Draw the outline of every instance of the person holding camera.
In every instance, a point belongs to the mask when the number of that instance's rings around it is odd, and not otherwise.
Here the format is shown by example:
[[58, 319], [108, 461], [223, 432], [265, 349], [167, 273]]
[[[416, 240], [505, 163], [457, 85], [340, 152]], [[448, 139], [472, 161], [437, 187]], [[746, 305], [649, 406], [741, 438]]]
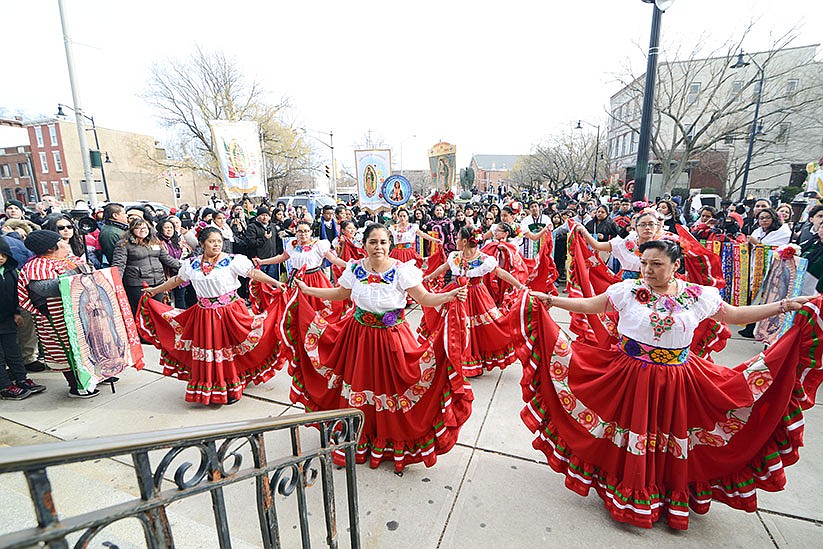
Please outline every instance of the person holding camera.
[[87, 249], [84, 238], [80, 233], [80, 231], [73, 218], [65, 214], [52, 214], [46, 220], [43, 229], [58, 233], [61, 237], [69, 246], [73, 255], [79, 258], [84, 262], [89, 263], [96, 269], [102, 268], [96, 255], [87, 253]]
[[[257, 216], [249, 223], [243, 237], [247, 247], [247, 254], [249, 258], [267, 259], [276, 255], [276, 249], [275, 230], [271, 223], [271, 216], [269, 208], [263, 204], [257, 208]], [[261, 270], [266, 274], [273, 277], [277, 276], [275, 266], [265, 266]]]

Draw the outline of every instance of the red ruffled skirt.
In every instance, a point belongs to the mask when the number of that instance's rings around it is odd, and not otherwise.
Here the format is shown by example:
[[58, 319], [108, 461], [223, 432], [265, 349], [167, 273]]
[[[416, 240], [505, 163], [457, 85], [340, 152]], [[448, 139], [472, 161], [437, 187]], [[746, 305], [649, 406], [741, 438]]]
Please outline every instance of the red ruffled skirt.
[[796, 315], [794, 327], [765, 352], [734, 368], [727, 369], [692, 353], [683, 365], [664, 365], [644, 362], [615, 347], [606, 351], [578, 340], [570, 345], [541, 303], [527, 296], [521, 300], [522, 326], [516, 333], [518, 354], [523, 364], [522, 391], [526, 405], [520, 414], [524, 423], [537, 435], [532, 445], [543, 452], [553, 470], [565, 475], [567, 488], [584, 496], [594, 487], [615, 520], [649, 528], [664, 516], [671, 528], [687, 529], [690, 510], [706, 514], [713, 499], [752, 513], [757, 507], [756, 490], [780, 491], [786, 483], [784, 467], [797, 462], [803, 441], [803, 410], [812, 406], [823, 374], [819, 342], [823, 332], [818, 314], [823, 298], [818, 298]]
[[389, 255], [393, 258], [398, 260], [403, 263], [414, 260], [416, 265], [419, 269], [422, 265], [422, 259], [417, 252], [414, 247], [401, 248], [393, 247]]
[[[480, 277], [470, 279], [465, 307], [468, 324], [467, 329], [467, 347], [460, 362], [463, 374], [467, 377], [474, 377], [482, 375], [484, 371], [490, 371], [496, 368], [504, 369], [517, 359], [511, 339], [509, 315], [501, 312], [495, 304]], [[424, 307], [420, 326], [418, 330], [418, 341], [424, 342], [431, 337], [430, 328], [441, 325], [441, 317], [446, 312], [444, 308], [439, 309]], [[441, 291], [448, 292], [455, 288], [457, 283], [452, 282]]]
[[[295, 359], [290, 400], [301, 403], [310, 411], [355, 407], [365, 413], [363, 432], [357, 447], [356, 460], [374, 467], [385, 461], [392, 461], [397, 472], [406, 466], [421, 461], [428, 467], [435, 464], [437, 455], [448, 452], [456, 443], [460, 428], [470, 416], [473, 393], [468, 383], [446, 356], [441, 336], [432, 340], [438, 343], [419, 345], [406, 322], [387, 328], [370, 327], [360, 323], [351, 309], [339, 320], [329, 322], [311, 310], [302, 294], [297, 294], [289, 307], [290, 315], [282, 325], [289, 333], [287, 337]], [[338, 463], [343, 463], [344, 455], [333, 456]], [[304, 334], [300, 340], [295, 334]]]
[[144, 295], [141, 299], [137, 315], [137, 326], [139, 334], [160, 350], [160, 363], [164, 369], [164, 374], [187, 382], [186, 401], [204, 404], [226, 404], [229, 398], [239, 399], [248, 382], [262, 383], [273, 377], [276, 371], [282, 368], [284, 361], [278, 358], [280, 342], [276, 326], [282, 314], [275, 309], [282, 305], [278, 299], [270, 309], [255, 315], [250, 314], [243, 300], [239, 299], [219, 308], [207, 308], [197, 304], [186, 310], [175, 309]]

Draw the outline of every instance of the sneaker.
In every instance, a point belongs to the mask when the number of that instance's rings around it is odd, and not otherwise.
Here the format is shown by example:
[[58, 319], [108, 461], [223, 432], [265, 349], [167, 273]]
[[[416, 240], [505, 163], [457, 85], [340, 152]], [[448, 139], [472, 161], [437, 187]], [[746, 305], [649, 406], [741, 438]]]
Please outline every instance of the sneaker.
[[39, 384], [30, 379], [24, 379], [24, 380], [16, 382], [17, 387], [27, 390], [33, 394], [43, 392], [48, 388], [46, 386]]
[[99, 390], [95, 389], [94, 391], [74, 390], [70, 389], [68, 393], [68, 398], [73, 398], [86, 399], [95, 397], [99, 394]]
[[0, 390], [0, 399], [7, 400], [21, 400], [29, 397], [32, 393], [28, 390], [24, 388], [19, 387], [13, 384], [4, 389]]
[[47, 367], [42, 361], [36, 360], [36, 361], [29, 363], [25, 365], [25, 369], [29, 372], [41, 372], [45, 371]]

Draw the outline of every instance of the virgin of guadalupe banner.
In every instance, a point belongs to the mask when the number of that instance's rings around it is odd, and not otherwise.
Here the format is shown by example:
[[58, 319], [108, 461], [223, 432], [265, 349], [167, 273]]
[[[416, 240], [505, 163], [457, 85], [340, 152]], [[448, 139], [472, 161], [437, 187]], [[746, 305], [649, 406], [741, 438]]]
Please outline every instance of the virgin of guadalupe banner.
[[267, 196], [267, 189], [263, 165], [258, 126], [257, 122], [245, 121], [237, 122], [214, 120], [209, 122], [212, 134], [214, 151], [219, 161], [226, 193], [229, 198], [240, 198], [244, 194], [261, 197]]
[[372, 212], [391, 208], [382, 191], [383, 183], [391, 174], [391, 151], [387, 149], [373, 149], [369, 150], [355, 150], [355, 162], [357, 178], [357, 186], [361, 210], [365, 209]]
[[143, 364], [143, 352], [130, 307], [118, 270], [114, 268], [107, 268], [88, 274], [81, 274], [60, 278], [59, 284], [69, 338], [69, 357], [81, 389], [91, 391], [104, 379], [117, 375], [130, 365], [142, 370]]
[[439, 142], [432, 147], [429, 151], [429, 156], [431, 175], [435, 190], [442, 192], [447, 192], [453, 189], [455, 182], [456, 146], [445, 142]]
[[[778, 302], [784, 299], [795, 297], [801, 294], [802, 282], [809, 260], [793, 255], [779, 257], [783, 254], [782, 247], [775, 251], [768, 271], [758, 294], [753, 303], [754, 305]], [[755, 326], [755, 339], [770, 345], [791, 327], [795, 312], [788, 312], [776, 315], [760, 321]]]

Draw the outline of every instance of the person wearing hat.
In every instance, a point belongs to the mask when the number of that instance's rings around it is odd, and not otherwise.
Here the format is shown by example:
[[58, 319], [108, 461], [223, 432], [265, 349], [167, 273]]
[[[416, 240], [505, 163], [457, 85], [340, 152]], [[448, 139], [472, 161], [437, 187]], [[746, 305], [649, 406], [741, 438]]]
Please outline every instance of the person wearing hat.
[[93, 271], [92, 267], [77, 257], [72, 255], [70, 245], [57, 232], [45, 230], [37, 230], [28, 235], [25, 242], [26, 247], [36, 255], [25, 264], [20, 271], [17, 286], [20, 307], [30, 312], [34, 317], [41, 344], [47, 361], [51, 369], [62, 372], [68, 384], [70, 398], [89, 398], [99, 395], [98, 390], [90, 391], [82, 390], [72, 369], [69, 354], [67, 325], [61, 300], [58, 277], [65, 274], [70, 275]]
[[18, 200], [13, 199], [6, 202], [5, 210], [5, 214], [6, 220], [15, 219], [21, 220], [25, 219], [25, 208], [22, 202]]
[[17, 336], [18, 327], [24, 322], [20, 312], [17, 290], [18, 273], [17, 268], [18, 264], [13, 256], [9, 247], [7, 238], [0, 236], [0, 399], [9, 400], [21, 400], [33, 394], [46, 390], [45, 386], [36, 383], [28, 378]]
[[[257, 208], [257, 215], [248, 225], [243, 238], [247, 247], [247, 257], [252, 258], [267, 259], [276, 256], [276, 242], [274, 237], [275, 233], [271, 225], [271, 216], [269, 207], [262, 205]], [[276, 276], [277, 271], [276, 266], [264, 266], [263, 272], [270, 276]]]

